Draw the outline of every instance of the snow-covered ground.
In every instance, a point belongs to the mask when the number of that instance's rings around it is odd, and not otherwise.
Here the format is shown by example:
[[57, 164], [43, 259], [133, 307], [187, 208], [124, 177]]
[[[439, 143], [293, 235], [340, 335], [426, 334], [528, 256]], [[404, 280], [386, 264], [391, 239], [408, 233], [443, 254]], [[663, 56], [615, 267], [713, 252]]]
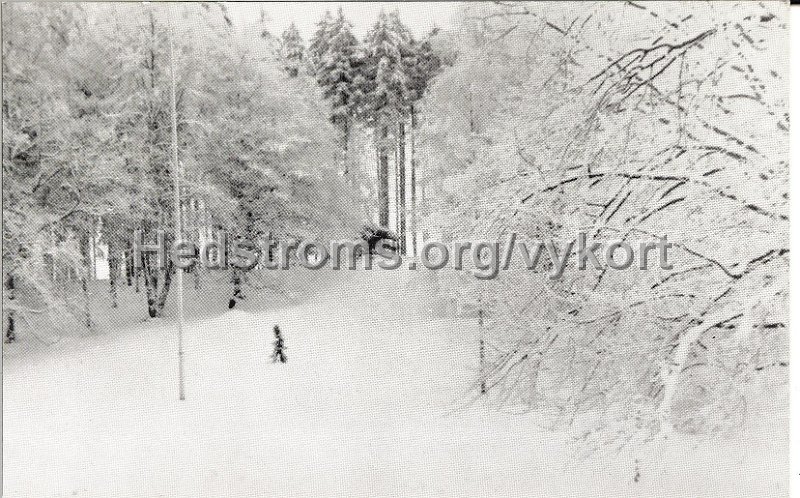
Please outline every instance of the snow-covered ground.
[[[777, 440], [787, 421], [778, 419], [746, 434], [747, 445], [733, 437], [675, 440], [578, 461], [562, 435], [542, 431], [530, 417], [500, 413], [479, 403], [464, 405], [466, 393], [475, 376], [475, 327], [437, 312], [423, 286], [410, 284], [415, 277], [403, 271], [338, 272], [323, 289], [301, 303], [259, 312], [252, 303], [189, 322], [186, 328], [187, 400], [177, 400], [177, 340], [173, 322], [154, 320], [59, 343], [39, 352], [6, 356], [3, 374], [3, 488], [5, 497], [92, 496], [96, 497], [373, 496], [759, 496], [786, 496], [788, 440]], [[272, 325], [278, 323], [285, 334], [289, 361], [284, 365], [271, 363]], [[640, 459], [641, 479], [634, 483], [635, 458]]]

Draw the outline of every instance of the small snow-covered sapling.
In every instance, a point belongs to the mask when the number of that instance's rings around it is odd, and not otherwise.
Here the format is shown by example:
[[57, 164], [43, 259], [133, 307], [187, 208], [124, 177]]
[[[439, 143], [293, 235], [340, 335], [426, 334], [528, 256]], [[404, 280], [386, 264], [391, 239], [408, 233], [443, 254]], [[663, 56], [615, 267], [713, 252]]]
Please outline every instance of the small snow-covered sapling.
[[274, 343], [274, 350], [272, 356], [273, 363], [278, 362], [285, 363], [287, 362], [287, 358], [284, 352], [285, 347], [284, 342], [279, 326], [275, 325], [273, 329], [274, 333], [276, 339]]
[[229, 309], [233, 309], [238, 301], [244, 299], [244, 295], [242, 289], [242, 280], [240, 275], [238, 271], [234, 269], [231, 281], [233, 285], [233, 294], [229, 301], [228, 305]]

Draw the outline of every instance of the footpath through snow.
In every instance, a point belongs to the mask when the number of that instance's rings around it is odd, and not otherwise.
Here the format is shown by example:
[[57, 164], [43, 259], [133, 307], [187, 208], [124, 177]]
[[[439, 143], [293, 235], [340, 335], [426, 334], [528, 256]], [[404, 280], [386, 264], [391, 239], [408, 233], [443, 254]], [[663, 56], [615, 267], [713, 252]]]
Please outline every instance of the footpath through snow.
[[[189, 322], [186, 328], [187, 400], [177, 401], [177, 340], [172, 322], [151, 321], [128, 330], [81, 339], [81, 347], [56, 346], [28, 360], [24, 355], [7, 358], [4, 366], [3, 459], [4, 497], [45, 497], [58, 496], [128, 497], [341, 496], [784, 496], [783, 450], [755, 440], [747, 453], [737, 441], [710, 440], [686, 462], [683, 442], [636, 453], [643, 460], [640, 481], [635, 484], [633, 458], [630, 454], [601, 456], [577, 463], [562, 436], [541, 431], [528, 417], [499, 413], [477, 403], [463, 408], [466, 393], [476, 375], [475, 325], [431, 313], [430, 295], [406, 271], [338, 272], [330, 286], [302, 304], [265, 312], [236, 309], [215, 317]], [[272, 326], [278, 322], [286, 340], [288, 364], [271, 364]]]

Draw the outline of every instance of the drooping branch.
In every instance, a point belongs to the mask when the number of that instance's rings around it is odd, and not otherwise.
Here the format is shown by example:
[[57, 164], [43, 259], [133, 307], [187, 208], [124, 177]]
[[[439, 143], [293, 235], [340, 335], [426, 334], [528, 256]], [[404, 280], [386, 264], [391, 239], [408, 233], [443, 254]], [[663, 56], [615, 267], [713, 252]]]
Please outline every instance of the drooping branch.
[[[719, 196], [736, 202], [742, 205], [746, 209], [775, 220], [788, 221], [788, 216], [783, 214], [773, 212], [748, 201], [726, 191], [722, 188], [713, 185], [706, 181], [683, 175], [670, 175], [615, 172], [606, 172], [604, 173], [592, 173], [574, 176], [560, 181], [556, 183], [543, 188], [540, 192], [550, 192], [560, 187], [577, 181], [583, 179], [594, 179], [612, 177], [626, 178], [631, 180], [650, 181], [661, 181], [691, 183], [706, 188], [710, 190]], [[520, 203], [524, 203], [531, 199], [536, 193], [535, 192], [521, 199]]]

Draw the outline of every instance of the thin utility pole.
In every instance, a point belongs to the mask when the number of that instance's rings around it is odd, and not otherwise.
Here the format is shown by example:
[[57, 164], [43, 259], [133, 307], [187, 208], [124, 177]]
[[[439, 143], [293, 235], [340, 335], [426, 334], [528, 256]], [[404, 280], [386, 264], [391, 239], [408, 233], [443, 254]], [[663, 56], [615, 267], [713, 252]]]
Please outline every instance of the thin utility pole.
[[[175, 238], [179, 241], [182, 237], [182, 231], [180, 197], [180, 174], [178, 156], [177, 127], [176, 94], [172, 24], [170, 18], [169, 36], [170, 58], [171, 90], [172, 151], [175, 209], [174, 216]], [[183, 268], [177, 268], [178, 314], [178, 360], [179, 400], [185, 400], [184, 376], [183, 326], [184, 319], [183, 298]]]
[[478, 306], [478, 316], [479, 338], [479, 366], [480, 388], [480, 394], [485, 395], [487, 391], [486, 369], [485, 364], [486, 360], [485, 343], [484, 314], [483, 305], [481, 297], [479, 295]]

